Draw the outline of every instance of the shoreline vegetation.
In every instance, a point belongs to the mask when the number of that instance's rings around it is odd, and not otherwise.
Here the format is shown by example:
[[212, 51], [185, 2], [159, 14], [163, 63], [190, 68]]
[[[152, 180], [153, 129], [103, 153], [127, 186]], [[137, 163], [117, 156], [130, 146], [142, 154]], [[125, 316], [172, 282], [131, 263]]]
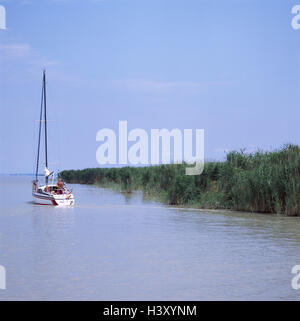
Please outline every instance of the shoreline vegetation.
[[104, 187], [117, 189], [123, 192], [142, 191], [146, 197], [155, 198], [168, 205], [187, 206], [206, 209], [224, 209], [251, 212], [268, 213], [276, 213], [288, 216], [300, 216], [300, 147], [296, 145], [285, 145], [281, 149], [270, 152], [257, 151], [256, 153], [247, 154], [244, 150], [228, 152], [225, 162], [206, 162], [202, 175], [194, 176], [185, 176], [185, 169], [189, 164], [176, 164], [141, 167], [101, 168], [94, 168], [79, 170], [65, 170], [60, 173], [60, 177], [69, 183], [94, 184]]

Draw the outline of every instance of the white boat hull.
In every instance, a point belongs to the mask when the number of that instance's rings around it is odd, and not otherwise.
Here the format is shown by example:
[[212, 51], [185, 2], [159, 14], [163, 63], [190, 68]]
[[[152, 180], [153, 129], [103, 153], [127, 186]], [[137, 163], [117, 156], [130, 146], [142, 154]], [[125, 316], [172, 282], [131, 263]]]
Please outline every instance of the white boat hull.
[[47, 195], [34, 192], [32, 193], [33, 197], [34, 203], [38, 205], [60, 206], [74, 206], [75, 202], [73, 194], [53, 195]]

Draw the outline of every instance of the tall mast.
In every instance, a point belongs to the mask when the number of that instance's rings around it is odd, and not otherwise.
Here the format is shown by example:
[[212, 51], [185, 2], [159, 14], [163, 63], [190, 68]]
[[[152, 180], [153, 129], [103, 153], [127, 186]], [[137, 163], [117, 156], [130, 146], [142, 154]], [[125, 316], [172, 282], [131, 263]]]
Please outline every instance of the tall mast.
[[[48, 158], [47, 141], [47, 115], [46, 98], [46, 72], [44, 69], [43, 78], [43, 89], [44, 95], [43, 93], [44, 99], [44, 120], [45, 126], [44, 124], [45, 132], [45, 167], [48, 168]], [[46, 187], [48, 184], [48, 178], [46, 175]]]
[[37, 161], [36, 166], [36, 182], [38, 179], [39, 162], [40, 150], [41, 134], [42, 121], [43, 107], [43, 99], [44, 89], [42, 86], [42, 93], [41, 104], [40, 115], [39, 128], [38, 145]]

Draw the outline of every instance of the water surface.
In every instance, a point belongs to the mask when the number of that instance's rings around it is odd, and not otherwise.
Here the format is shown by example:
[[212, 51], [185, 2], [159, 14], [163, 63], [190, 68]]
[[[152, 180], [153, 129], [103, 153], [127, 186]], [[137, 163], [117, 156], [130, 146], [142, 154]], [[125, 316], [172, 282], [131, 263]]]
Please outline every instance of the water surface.
[[223, 212], [212, 212], [171, 208], [146, 199], [139, 192], [128, 195], [87, 185], [72, 185], [77, 204], [74, 208], [63, 208], [40, 206], [31, 203], [31, 177], [1, 177], [0, 179], [1, 192], [0, 205], [0, 265], [5, 266], [7, 274], [7, 290], [0, 290], [0, 300], [300, 300], [300, 290], [293, 290], [291, 286], [292, 275], [291, 270], [294, 265], [300, 264], [300, 219], [258, 214]]

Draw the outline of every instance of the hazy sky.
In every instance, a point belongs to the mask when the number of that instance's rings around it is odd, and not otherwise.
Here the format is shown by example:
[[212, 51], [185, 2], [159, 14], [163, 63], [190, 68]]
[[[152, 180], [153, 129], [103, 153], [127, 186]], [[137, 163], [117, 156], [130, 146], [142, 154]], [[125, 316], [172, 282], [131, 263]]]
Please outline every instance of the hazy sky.
[[33, 172], [35, 163], [42, 74], [43, 67], [47, 69], [49, 119], [56, 121], [49, 123], [50, 162], [59, 162], [54, 167], [61, 169], [96, 167], [97, 133], [101, 128], [111, 128], [117, 130], [119, 120], [127, 120], [129, 129], [142, 128], [150, 132], [151, 128], [205, 129], [205, 158], [210, 159], [223, 159], [225, 150], [245, 148], [251, 151], [257, 148], [270, 149], [279, 147], [285, 143], [300, 143], [300, 87], [300, 30], [292, 30], [292, 7], [300, 2], [295, 0], [90, 0], [0, 0], [7, 10], [7, 30], [0, 30], [0, 54], [1, 160], [0, 173]]

